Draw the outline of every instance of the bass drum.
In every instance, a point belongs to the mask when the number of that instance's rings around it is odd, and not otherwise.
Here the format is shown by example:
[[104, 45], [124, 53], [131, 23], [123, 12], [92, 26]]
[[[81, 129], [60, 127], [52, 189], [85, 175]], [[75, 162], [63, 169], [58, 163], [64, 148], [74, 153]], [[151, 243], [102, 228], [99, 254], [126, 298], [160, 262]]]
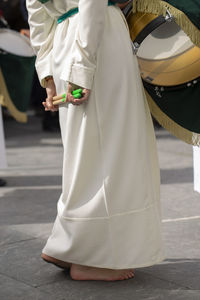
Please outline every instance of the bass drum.
[[166, 17], [144, 13], [133, 13], [131, 5], [126, 8], [125, 14], [129, 27], [134, 50], [137, 55], [143, 81], [150, 109], [152, 114], [163, 127], [179, 138], [188, 143], [200, 146], [200, 117], [199, 119], [200, 103], [199, 99], [200, 91], [200, 49], [192, 43], [190, 39], [176, 23], [168, 10]]
[[146, 81], [154, 85], [171, 86], [182, 84], [195, 79], [200, 76], [200, 48], [194, 45], [193, 44], [190, 39], [176, 23], [170, 14], [166, 17], [143, 13], [132, 13], [131, 4], [126, 12], [126, 16], [129, 27], [132, 40], [137, 53], [142, 78]]
[[0, 29], [0, 84], [1, 104], [7, 107], [10, 112], [16, 120], [23, 122], [27, 120], [26, 114], [29, 104], [30, 96], [32, 87], [32, 83], [34, 71], [35, 57], [33, 50], [31, 47], [29, 39], [15, 31], [8, 29]]

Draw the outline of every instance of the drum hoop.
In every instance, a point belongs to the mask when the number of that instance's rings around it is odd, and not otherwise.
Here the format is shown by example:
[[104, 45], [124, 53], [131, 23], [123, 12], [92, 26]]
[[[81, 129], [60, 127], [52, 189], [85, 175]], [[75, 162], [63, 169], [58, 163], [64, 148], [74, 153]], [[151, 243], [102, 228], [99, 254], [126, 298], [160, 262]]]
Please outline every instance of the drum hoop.
[[140, 45], [149, 34], [150, 34], [156, 29], [163, 24], [166, 23], [166, 20], [164, 16], [161, 15], [159, 16], [155, 19], [153, 20], [143, 28], [143, 29], [138, 35], [133, 42], [134, 43], [136, 43]]
[[[33, 52], [31, 56], [26, 56], [26, 55], [22, 57], [31, 57], [35, 56], [35, 55], [31, 46], [29, 38], [23, 35], [18, 32], [8, 28], [0, 28], [0, 34], [1, 32], [5, 33], [7, 32], [12, 34], [16, 36], [22, 40], [22, 41], [26, 43], [26, 45], [32, 49], [32, 53]], [[9, 50], [5, 50], [1, 48], [0, 49], [0, 53], [3, 54], [9, 54], [17, 56], [21, 56], [22, 55], [18, 55], [12, 52], [7, 51]]]
[[27, 56], [15, 54], [4, 50], [0, 48], [0, 55], [3, 55], [15, 58], [19, 58], [25, 60], [23, 61], [28, 60], [26, 61], [30, 60], [34, 60], [35, 59], [35, 55]]
[[179, 90], [191, 87], [193, 87], [200, 83], [200, 77], [199, 77], [195, 79], [183, 84], [172, 86], [162, 86], [156, 85], [156, 86], [152, 84], [149, 82], [148, 82], [143, 79], [142, 79], [144, 86], [148, 88], [148, 86], [150, 86], [154, 87], [154, 90], [158, 92], [170, 92]]

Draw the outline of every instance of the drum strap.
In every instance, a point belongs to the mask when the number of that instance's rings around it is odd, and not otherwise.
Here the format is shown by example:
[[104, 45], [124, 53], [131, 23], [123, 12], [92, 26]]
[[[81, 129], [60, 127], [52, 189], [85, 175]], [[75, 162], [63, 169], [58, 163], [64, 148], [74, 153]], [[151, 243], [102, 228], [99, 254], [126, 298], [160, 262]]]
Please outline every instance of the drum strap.
[[[79, 11], [78, 7], [74, 7], [76, 8], [71, 9], [67, 12], [62, 15], [57, 19], [57, 23], [59, 24], [68, 18], [74, 15], [79, 12]], [[108, 2], [108, 6], [116, 5], [114, 3], [109, 0]], [[49, 0], [40, 0], [43, 1], [47, 2]]]

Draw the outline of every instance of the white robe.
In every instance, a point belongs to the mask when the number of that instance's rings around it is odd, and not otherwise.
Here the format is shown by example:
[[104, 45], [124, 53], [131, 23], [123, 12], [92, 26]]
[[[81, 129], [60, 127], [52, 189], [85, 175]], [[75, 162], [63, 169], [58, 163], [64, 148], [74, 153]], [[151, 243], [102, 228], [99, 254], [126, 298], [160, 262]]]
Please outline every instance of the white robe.
[[[41, 83], [44, 87], [44, 76], [53, 75], [56, 84], [57, 94], [65, 92], [67, 88], [67, 83], [71, 82], [92, 90], [88, 103], [78, 106], [70, 104], [62, 104], [59, 109], [61, 130], [64, 149], [62, 193], [58, 202], [58, 213], [52, 232], [43, 251], [46, 254], [61, 260], [84, 265], [117, 269], [150, 266], [163, 260], [163, 247], [161, 237], [160, 202], [159, 188], [160, 182], [155, 137], [149, 110], [144, 94], [136, 57], [132, 53], [131, 43], [125, 21], [119, 8], [107, 5], [107, 0], [56, 0], [50, 1], [43, 5], [36, 0], [27, 0], [32, 44], [37, 53], [36, 66]], [[79, 13], [69, 18], [60, 24], [56, 25], [56, 18], [72, 8], [79, 6]]]
[[0, 106], [0, 169], [3, 169], [7, 167], [6, 155], [5, 144], [4, 134], [3, 123], [2, 115], [1, 104]]

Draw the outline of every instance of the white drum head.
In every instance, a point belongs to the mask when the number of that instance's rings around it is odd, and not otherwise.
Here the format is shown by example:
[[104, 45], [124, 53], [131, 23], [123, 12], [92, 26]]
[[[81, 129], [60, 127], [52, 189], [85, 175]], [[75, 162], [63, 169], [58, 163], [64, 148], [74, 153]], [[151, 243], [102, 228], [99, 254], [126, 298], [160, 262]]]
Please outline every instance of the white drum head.
[[0, 29], [0, 49], [1, 49], [11, 54], [14, 54], [19, 56], [30, 57], [35, 55], [33, 50], [30, 44], [30, 42], [28, 38], [15, 31], [8, 29]]
[[167, 22], [162, 25], [152, 32], [142, 43], [138, 51], [137, 56], [144, 59], [157, 60], [167, 59], [177, 55], [179, 55], [190, 49], [190, 48], [194, 46], [189, 38], [174, 21], [170, 22]]

